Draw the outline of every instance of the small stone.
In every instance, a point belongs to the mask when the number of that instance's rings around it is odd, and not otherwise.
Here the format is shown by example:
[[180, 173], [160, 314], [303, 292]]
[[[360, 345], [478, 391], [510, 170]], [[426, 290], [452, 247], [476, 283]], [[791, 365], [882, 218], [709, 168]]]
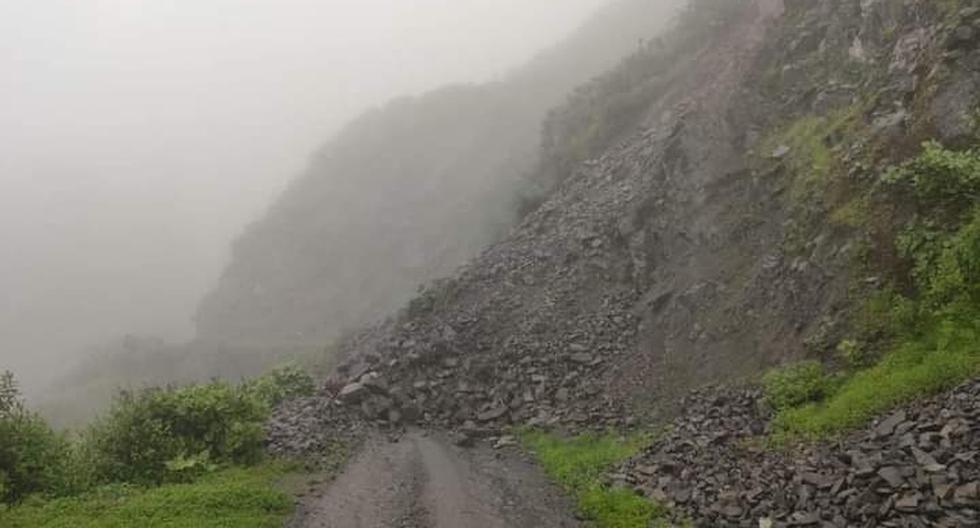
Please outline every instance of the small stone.
[[780, 160], [784, 158], [791, 152], [791, 148], [787, 145], [778, 145], [770, 154], [770, 158], [776, 160]]
[[903, 410], [893, 414], [879, 423], [875, 428], [875, 432], [880, 438], [892, 434], [897, 426], [906, 420], [906, 414]]
[[496, 449], [500, 449], [517, 445], [517, 441], [515, 437], [510, 435], [506, 435], [501, 437], [494, 443], [493, 448]]
[[375, 373], [372, 373], [362, 378], [360, 383], [370, 390], [373, 394], [386, 395], [389, 393], [389, 388], [387, 383], [384, 378]]
[[508, 411], [508, 407], [503, 405], [496, 407], [492, 408], [482, 413], [477, 416], [478, 421], [483, 422], [487, 422], [495, 420], [500, 418], [505, 415]]
[[974, 18], [980, 15], [980, 8], [972, 7], [968, 7], [960, 10], [959, 15], [962, 19], [969, 20]]
[[594, 358], [591, 354], [582, 352], [573, 354], [569, 358], [569, 360], [574, 363], [581, 364], [587, 364], [592, 363]]
[[922, 497], [919, 493], [914, 493], [902, 497], [895, 502], [895, 508], [900, 511], [907, 512], [913, 512], [917, 511]]
[[802, 480], [820, 489], [830, 488], [834, 484], [834, 480], [830, 477], [826, 477], [816, 473], [807, 472], [802, 474]]
[[636, 472], [642, 475], [649, 476], [655, 476], [658, 472], [656, 467], [651, 465], [640, 465], [635, 468]]
[[969, 43], [974, 40], [976, 33], [973, 27], [967, 25], [963, 25], [958, 27], [954, 30], [953, 37], [956, 42], [960, 44], [964, 44]]
[[342, 402], [349, 405], [355, 405], [361, 402], [370, 392], [367, 386], [361, 383], [355, 382], [347, 385], [342, 388], [337, 398]]
[[901, 472], [898, 467], [891, 466], [880, 468], [877, 473], [890, 487], [898, 489], [904, 484], [905, 480], [902, 476]]
[[806, 526], [818, 524], [820, 520], [819, 515], [814, 512], [795, 512], [790, 518], [790, 524], [796, 526]]
[[928, 472], [935, 473], [944, 470], [945, 466], [938, 463], [934, 457], [928, 453], [920, 449], [913, 447], [912, 450], [913, 455], [918, 465]]
[[692, 496], [692, 490], [689, 488], [678, 488], [671, 491], [671, 498], [676, 502], [680, 504], [684, 504], [690, 501]]
[[451, 440], [453, 444], [460, 447], [467, 448], [473, 447], [475, 443], [475, 439], [471, 436], [463, 432], [457, 432], [451, 436]]
[[933, 492], [936, 498], [942, 500], [949, 499], [952, 495], [954, 490], [954, 486], [950, 484], [936, 484], [933, 488]]
[[980, 483], [975, 481], [963, 485], [956, 488], [954, 492], [954, 499], [959, 503], [969, 503], [979, 498], [980, 498]]

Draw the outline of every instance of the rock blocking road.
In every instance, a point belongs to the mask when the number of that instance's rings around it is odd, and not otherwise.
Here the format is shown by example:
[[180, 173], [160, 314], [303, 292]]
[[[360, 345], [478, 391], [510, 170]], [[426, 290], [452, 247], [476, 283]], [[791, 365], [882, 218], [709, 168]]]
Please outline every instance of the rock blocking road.
[[293, 526], [297, 528], [453, 528], [466, 527], [499, 528], [526, 526], [538, 528], [562, 528], [580, 526], [571, 514], [572, 504], [534, 468], [514, 453], [506, 453], [483, 447], [467, 450], [456, 448], [439, 436], [428, 436], [421, 432], [410, 432], [394, 442], [377, 437], [370, 439], [341, 476], [319, 494], [306, 499]]

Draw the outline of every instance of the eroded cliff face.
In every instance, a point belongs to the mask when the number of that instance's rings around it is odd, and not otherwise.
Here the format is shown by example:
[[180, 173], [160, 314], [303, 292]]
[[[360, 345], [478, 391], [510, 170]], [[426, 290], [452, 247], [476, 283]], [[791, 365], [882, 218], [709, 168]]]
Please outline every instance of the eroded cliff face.
[[[975, 44], [976, 11], [949, 4], [845, 0], [788, 3], [760, 0], [747, 3], [708, 39], [675, 55], [658, 88], [640, 114], [639, 125], [601, 155], [577, 166], [546, 201], [500, 242], [490, 247], [453, 277], [428, 287], [398, 318], [349, 340], [342, 346], [349, 359], [332, 386], [354, 381], [355, 401], [369, 417], [397, 421], [410, 418], [468, 428], [516, 423], [564, 422], [591, 425], [624, 425], [641, 415], [669, 409], [676, 396], [702, 384], [748, 377], [787, 359], [828, 354], [847, 330], [848, 312], [863, 292], [902, 270], [884, 242], [903, 212], [875, 192], [875, 180], [886, 167], [915, 153], [920, 139], [935, 136], [951, 141], [973, 134], [977, 75]], [[669, 46], [643, 53], [674, 53]]]

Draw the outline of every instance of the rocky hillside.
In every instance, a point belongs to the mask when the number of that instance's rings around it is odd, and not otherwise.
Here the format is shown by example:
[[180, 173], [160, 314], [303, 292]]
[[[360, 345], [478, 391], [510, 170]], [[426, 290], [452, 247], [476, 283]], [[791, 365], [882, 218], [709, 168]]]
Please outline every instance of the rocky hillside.
[[[787, 353], [784, 345], [802, 341], [796, 319], [783, 314], [792, 294], [776, 280], [798, 280], [769, 254], [778, 247], [781, 223], [767, 222], [749, 226], [755, 233], [732, 233], [746, 227], [729, 221], [727, 217], [764, 204], [778, 214], [780, 201], [762, 201], [766, 188], [750, 177], [745, 153], [752, 122], [739, 98], [753, 95], [742, 89], [764, 55], [766, 30], [782, 10], [778, 2], [767, 2], [735, 11], [709, 40], [674, 50], [671, 43], [641, 53], [670, 54], [672, 69], [658, 73], [665, 85], [649, 101], [639, 130], [598, 158], [588, 160], [564, 178], [559, 188], [503, 241], [490, 247], [452, 278], [434, 284], [413, 301], [400, 317], [351, 339], [344, 348], [352, 360], [339, 371], [353, 380], [381, 364], [386, 395], [366, 402], [370, 415], [388, 412], [456, 425], [471, 421], [496, 424], [555, 420], [616, 423], [627, 418], [621, 408], [633, 396], [647, 396], [712, 378], [750, 372]], [[815, 320], [820, 304], [801, 302], [788, 307]], [[753, 320], [767, 326], [765, 331], [751, 325]], [[748, 320], [750, 305], [758, 311]]]
[[975, 526], [980, 520], [980, 470], [976, 458], [980, 448], [978, 404], [980, 400], [980, 382], [971, 382], [939, 397], [904, 407], [836, 443], [818, 445], [790, 451], [768, 449], [759, 442], [771, 419], [759, 390], [706, 389], [684, 399], [685, 415], [672, 423], [671, 431], [619, 471], [617, 478], [672, 508], [678, 519], [697, 519], [700, 526], [925, 526], [956, 527]]
[[672, 17], [680, 1], [616, 0], [563, 42], [492, 84], [452, 86], [419, 96], [396, 100], [357, 119], [315, 155], [307, 171], [296, 179], [262, 219], [252, 225], [234, 245], [232, 260], [216, 288], [202, 301], [196, 318], [198, 340], [235, 346], [322, 346], [344, 330], [357, 328], [400, 308], [423, 283], [447, 275], [513, 226], [528, 173], [533, 172], [539, 148], [540, 126], [547, 109], [560, 103], [567, 93], [635, 49], [640, 38], [659, 32]]
[[158, 343], [154, 340], [118, 339], [90, 351], [69, 373], [52, 383], [42, 403], [47, 415], [60, 424], [83, 422], [113, 396], [117, 388], [258, 375], [270, 366], [289, 359], [322, 358], [321, 351], [345, 329], [356, 329], [393, 312], [410, 299], [420, 284], [446, 275], [502, 235], [515, 223], [526, 197], [544, 191], [529, 175], [536, 173], [541, 150], [540, 131], [547, 109], [560, 103], [573, 88], [615, 64], [623, 56], [637, 49], [639, 41], [664, 29], [683, 1], [615, 0], [561, 42], [491, 84], [454, 86], [391, 102], [360, 117], [316, 153], [309, 167], [235, 244], [231, 261], [217, 285], [198, 306], [196, 339], [188, 343]]
[[[585, 86], [548, 117], [539, 186], [545, 194], [518, 226], [451, 277], [428, 285], [399, 315], [342, 343], [346, 361], [324, 386], [320, 398], [283, 409], [271, 424], [274, 451], [302, 451], [339, 423], [352, 430], [351, 414], [386, 425], [410, 422], [454, 429], [461, 445], [513, 425], [556, 426], [574, 430], [671, 424], [665, 435], [611, 479], [669, 505], [697, 526], [972, 526], [977, 524], [976, 382], [920, 403], [907, 403], [922, 394], [935, 394], [980, 370], [976, 350], [980, 304], [979, 154], [970, 148], [980, 140], [980, 5], [976, 1], [760, 0], [731, 3], [695, 0], [674, 30], [648, 44], [612, 71]], [[805, 358], [835, 373], [810, 385], [796, 379], [805, 393], [787, 409], [752, 386], [766, 369]], [[834, 441], [772, 450], [775, 432], [833, 436]], [[696, 390], [707, 385], [741, 381], [750, 388]], [[829, 393], [841, 398], [817, 405]]]
[[427, 413], [431, 419], [456, 424], [479, 418], [488, 422], [523, 422], [532, 418], [588, 421], [624, 404], [642, 411], [700, 384], [749, 376], [789, 359], [829, 354], [848, 329], [848, 313], [856, 292], [873, 287], [901, 268], [881, 238], [893, 216], [862, 224], [847, 216], [872, 174], [917, 151], [919, 140], [932, 136], [953, 144], [973, 134], [977, 76], [973, 63], [971, 26], [946, 21], [960, 13], [933, 2], [890, 3], [830, 1], [790, 3], [784, 14], [782, 1], [748, 2], [708, 39], [674, 50], [668, 42], [642, 54], [669, 54], [671, 67], [654, 74], [661, 80], [627, 137], [565, 175], [556, 191], [504, 240], [490, 247], [453, 277], [431, 285], [396, 319], [353, 338], [344, 346], [352, 359], [345, 371], [352, 379], [380, 364], [394, 391], [394, 405]]

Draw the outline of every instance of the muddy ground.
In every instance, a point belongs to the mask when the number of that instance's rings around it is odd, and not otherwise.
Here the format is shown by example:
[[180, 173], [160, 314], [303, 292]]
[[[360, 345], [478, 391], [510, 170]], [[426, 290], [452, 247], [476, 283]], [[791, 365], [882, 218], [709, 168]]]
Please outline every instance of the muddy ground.
[[420, 431], [410, 431], [394, 441], [380, 436], [369, 439], [338, 478], [305, 498], [290, 528], [450, 528], [469, 527], [492, 528], [517, 527], [560, 528], [581, 526], [572, 514], [573, 504], [515, 449], [495, 451], [489, 447], [463, 449], [455, 446], [441, 436]]

